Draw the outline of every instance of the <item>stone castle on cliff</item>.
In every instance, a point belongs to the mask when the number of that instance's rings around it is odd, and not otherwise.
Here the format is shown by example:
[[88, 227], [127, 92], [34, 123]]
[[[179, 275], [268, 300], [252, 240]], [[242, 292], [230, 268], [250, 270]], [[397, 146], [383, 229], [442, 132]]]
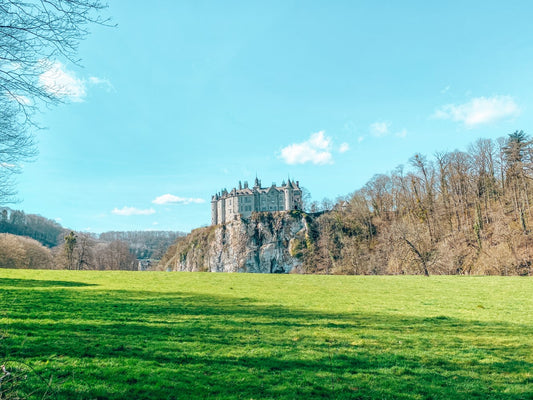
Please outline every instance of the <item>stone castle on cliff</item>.
[[237, 219], [241, 216], [247, 218], [254, 212], [270, 212], [296, 210], [301, 210], [303, 206], [302, 199], [302, 192], [298, 181], [284, 181], [281, 186], [276, 186], [275, 182], [269, 187], [265, 188], [261, 187], [261, 182], [257, 177], [252, 188], [249, 187], [247, 182], [245, 181], [243, 186], [240, 181], [238, 188], [234, 188], [229, 192], [225, 189], [213, 196], [211, 201], [212, 221], [212, 225], [222, 224]]

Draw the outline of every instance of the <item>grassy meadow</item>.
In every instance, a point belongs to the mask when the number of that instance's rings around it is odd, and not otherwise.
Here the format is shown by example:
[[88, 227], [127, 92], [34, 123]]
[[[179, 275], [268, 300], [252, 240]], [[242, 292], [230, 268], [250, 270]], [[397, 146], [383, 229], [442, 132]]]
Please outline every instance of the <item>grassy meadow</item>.
[[78, 399], [501, 399], [533, 399], [533, 278], [515, 277], [321, 276], [188, 273], [0, 270], [0, 362], [13, 374], [0, 385], [0, 399], [17, 393], [21, 398]]

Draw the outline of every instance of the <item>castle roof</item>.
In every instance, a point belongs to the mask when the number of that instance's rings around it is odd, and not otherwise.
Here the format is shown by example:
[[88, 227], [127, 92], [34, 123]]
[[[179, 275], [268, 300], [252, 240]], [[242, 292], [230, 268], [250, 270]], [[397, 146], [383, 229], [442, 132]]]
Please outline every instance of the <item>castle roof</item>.
[[244, 188], [239, 183], [239, 188], [234, 188], [229, 192], [225, 189], [218, 193], [213, 196], [213, 200], [216, 200], [230, 197], [252, 195], [255, 193], [263, 194], [267, 194], [273, 191], [282, 192], [289, 188], [296, 190], [300, 190], [299, 183], [298, 181], [294, 182], [289, 179], [286, 184], [284, 180], [282, 186], [276, 186], [275, 182], [271, 186], [264, 188], [260, 186], [261, 182], [257, 177], [254, 182], [255, 184], [253, 188], [249, 188], [246, 182]]

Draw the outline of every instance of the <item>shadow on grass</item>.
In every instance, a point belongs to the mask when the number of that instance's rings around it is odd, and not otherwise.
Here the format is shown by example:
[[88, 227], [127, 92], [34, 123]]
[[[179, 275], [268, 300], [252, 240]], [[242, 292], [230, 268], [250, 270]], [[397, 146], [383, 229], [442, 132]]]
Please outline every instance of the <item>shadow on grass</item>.
[[[32, 365], [39, 377], [30, 374], [20, 390], [26, 393], [36, 389], [36, 399], [43, 395], [42, 382], [52, 379], [52, 399], [188, 399], [192, 398], [249, 399], [320, 399], [470, 399], [474, 398], [525, 399], [533, 393], [533, 383], [530, 341], [520, 340], [533, 336], [533, 327], [526, 325], [467, 321], [448, 317], [420, 318], [383, 314], [343, 313], [322, 313], [261, 304], [245, 298], [179, 293], [165, 293], [141, 291], [114, 291], [55, 288], [50, 284], [50, 289], [41, 291], [8, 288], [0, 293], [1, 304], [7, 304], [6, 299], [16, 299], [5, 313], [4, 339], [0, 341], [0, 357], [15, 369], [17, 360]], [[25, 280], [19, 288], [35, 287], [25, 285]]]
[[95, 286], [97, 285], [80, 282], [66, 281], [40, 280], [30, 279], [20, 279], [4, 278], [0, 278], [0, 287], [8, 287], [31, 288], [37, 288], [60, 287], [80, 287]]

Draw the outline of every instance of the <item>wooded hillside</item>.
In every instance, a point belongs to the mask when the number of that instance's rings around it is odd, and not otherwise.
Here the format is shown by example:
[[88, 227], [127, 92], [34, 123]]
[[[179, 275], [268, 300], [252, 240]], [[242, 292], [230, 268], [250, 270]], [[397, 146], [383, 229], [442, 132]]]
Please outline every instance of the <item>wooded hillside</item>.
[[507, 137], [496, 140], [481, 139], [470, 145], [467, 151], [440, 152], [429, 158], [416, 153], [405, 166], [400, 166], [390, 173], [376, 175], [362, 188], [351, 195], [337, 201], [332, 210], [317, 219], [304, 249], [304, 273], [377, 274], [477, 274], [530, 275], [533, 256], [532, 212], [533, 188], [533, 142], [523, 131], [517, 131]]
[[63, 227], [58, 223], [38, 215], [30, 214], [4, 207], [0, 211], [0, 268], [76, 269], [103, 270], [111, 269], [126, 270], [138, 270], [138, 260], [151, 259], [159, 259], [177, 237], [184, 234], [179, 232], [159, 231], [107, 232], [99, 235], [81, 232], [75, 233]]
[[174, 231], [112, 231], [108, 232], [105, 232], [98, 235], [99, 240], [106, 242], [121, 241], [127, 243], [130, 249], [136, 257], [138, 259], [154, 259], [159, 260], [178, 237], [187, 235], [186, 233]]
[[61, 225], [54, 221], [35, 214], [27, 214], [19, 210], [12, 210], [8, 208], [2, 208], [0, 211], [0, 233], [8, 233], [21, 236], [26, 236], [36, 240], [48, 247], [53, 247], [62, 243], [64, 234], [68, 233], [68, 230], [62, 227]]

